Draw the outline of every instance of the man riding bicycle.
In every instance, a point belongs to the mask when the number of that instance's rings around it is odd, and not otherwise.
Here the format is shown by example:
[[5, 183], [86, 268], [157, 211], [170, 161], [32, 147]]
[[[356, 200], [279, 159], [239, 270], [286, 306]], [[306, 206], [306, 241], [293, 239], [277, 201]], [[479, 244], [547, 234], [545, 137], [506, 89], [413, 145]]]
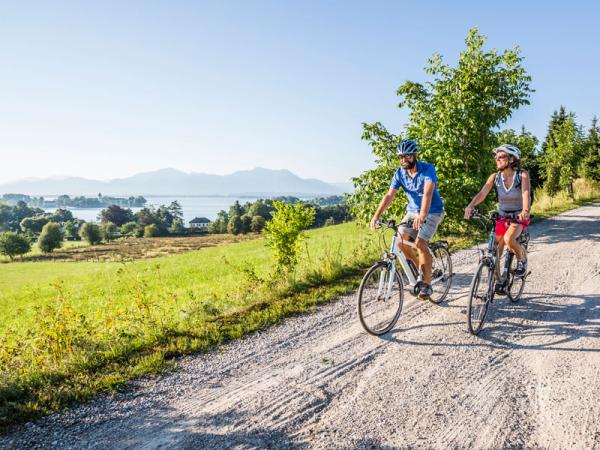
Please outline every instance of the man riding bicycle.
[[[480, 191], [471, 201], [465, 209], [465, 219], [471, 219], [475, 205], [476, 206], [484, 201], [491, 189], [495, 187], [497, 194], [500, 219], [496, 221], [496, 238], [498, 242], [498, 253], [500, 258], [505, 244], [517, 257], [517, 265], [514, 275], [522, 278], [527, 272], [525, 251], [517, 241], [518, 236], [528, 227], [530, 220], [530, 180], [528, 172], [522, 169], [520, 164], [521, 152], [519, 148], [512, 145], [505, 144], [494, 149], [497, 171], [489, 176], [485, 184]], [[517, 217], [516, 221], [509, 221], [509, 217]]]
[[406, 245], [400, 239], [399, 246], [402, 251], [413, 263], [415, 267], [419, 267], [423, 274], [423, 285], [419, 293], [419, 298], [426, 300], [430, 297], [433, 291], [431, 286], [432, 280], [432, 258], [427, 246], [443, 220], [444, 214], [444, 204], [436, 186], [437, 180], [436, 170], [434, 165], [417, 160], [418, 148], [416, 141], [412, 140], [403, 140], [398, 145], [398, 153], [400, 160], [400, 166], [394, 175], [388, 192], [384, 195], [370, 223], [370, 229], [375, 230], [380, 217], [393, 201], [398, 190], [402, 187], [407, 196], [408, 202], [402, 223], [413, 220], [413, 228], [401, 227], [400, 231], [403, 240], [414, 240], [419, 251], [418, 260], [411, 247]]

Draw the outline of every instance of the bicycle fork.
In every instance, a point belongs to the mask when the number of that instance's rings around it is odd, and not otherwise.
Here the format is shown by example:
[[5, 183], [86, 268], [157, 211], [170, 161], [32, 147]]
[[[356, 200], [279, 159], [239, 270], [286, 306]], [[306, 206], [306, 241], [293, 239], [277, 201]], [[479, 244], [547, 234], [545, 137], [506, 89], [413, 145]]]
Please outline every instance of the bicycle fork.
[[377, 295], [377, 299], [381, 300], [386, 301], [390, 298], [392, 292], [395, 272], [395, 265], [391, 262], [386, 270], [381, 272], [379, 282]]

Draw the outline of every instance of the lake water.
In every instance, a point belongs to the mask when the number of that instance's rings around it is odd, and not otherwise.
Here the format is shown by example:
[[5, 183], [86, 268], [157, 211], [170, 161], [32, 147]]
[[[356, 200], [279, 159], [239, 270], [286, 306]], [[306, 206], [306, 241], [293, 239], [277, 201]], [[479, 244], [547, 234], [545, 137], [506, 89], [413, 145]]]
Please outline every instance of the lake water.
[[[234, 204], [237, 199], [242, 204], [249, 202], [253, 202], [262, 197], [222, 197], [200, 196], [186, 196], [172, 197], [162, 196], [158, 197], [146, 196], [147, 206], [157, 206], [164, 205], [168, 206], [173, 201], [177, 200], [182, 207], [184, 219], [186, 226], [190, 220], [196, 217], [205, 217], [211, 220], [216, 219], [217, 215], [220, 210], [228, 211], [230, 206]], [[88, 221], [97, 221], [97, 216], [102, 208], [67, 208], [72, 212], [75, 217]], [[57, 208], [46, 208], [45, 210], [49, 212], [54, 212]], [[142, 208], [131, 208], [134, 213]], [[49, 201], [52, 197], [44, 197]]]

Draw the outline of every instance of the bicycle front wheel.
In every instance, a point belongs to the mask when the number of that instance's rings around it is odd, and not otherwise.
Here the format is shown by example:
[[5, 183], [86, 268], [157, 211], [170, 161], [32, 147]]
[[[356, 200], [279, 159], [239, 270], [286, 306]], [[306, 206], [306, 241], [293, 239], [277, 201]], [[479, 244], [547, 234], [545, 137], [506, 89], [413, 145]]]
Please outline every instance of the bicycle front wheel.
[[471, 284], [468, 306], [467, 316], [468, 328], [471, 334], [476, 335], [481, 331], [488, 311], [489, 304], [494, 294], [494, 268], [488, 262], [482, 261], [479, 266]]
[[358, 295], [358, 315], [363, 328], [370, 334], [379, 336], [391, 330], [400, 316], [403, 304], [403, 283], [399, 274], [389, 262], [379, 261], [370, 268], [365, 275], [360, 285]]

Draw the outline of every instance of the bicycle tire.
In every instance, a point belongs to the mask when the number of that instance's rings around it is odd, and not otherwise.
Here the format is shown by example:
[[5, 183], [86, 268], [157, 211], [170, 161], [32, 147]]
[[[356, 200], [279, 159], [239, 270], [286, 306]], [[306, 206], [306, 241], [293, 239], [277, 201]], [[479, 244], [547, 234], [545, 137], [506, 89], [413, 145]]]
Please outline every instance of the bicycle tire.
[[[435, 246], [432, 250], [433, 255], [432, 258], [432, 272], [435, 276], [435, 270], [442, 270], [443, 284], [441, 285], [437, 283], [432, 284], [433, 293], [429, 299], [433, 304], [438, 304], [444, 301], [448, 293], [452, 283], [452, 260], [449, 252], [444, 246]], [[436, 259], [436, 254], [440, 256]], [[438, 293], [438, 287], [441, 288]]]
[[[483, 327], [488, 312], [489, 306], [494, 294], [494, 267], [484, 260], [479, 265], [476, 273], [472, 281], [470, 289], [467, 314], [467, 322], [469, 332], [474, 335], [478, 335]], [[478, 294], [482, 276], [486, 272], [487, 279], [484, 283], [484, 288], [485, 298], [482, 299]], [[481, 304], [475, 304], [474, 300], [479, 300]], [[475, 321], [471, 318], [475, 315], [478, 318]]]
[[[399, 319], [403, 307], [404, 291], [402, 278], [396, 269], [392, 275], [395, 278], [391, 285], [392, 287], [388, 297], [387, 288], [389, 281], [390, 264], [385, 261], [379, 261], [369, 268], [365, 274], [361, 282], [358, 293], [358, 304], [357, 304], [359, 319], [364, 329], [370, 334], [377, 336], [383, 335], [391, 330]], [[378, 288], [381, 283], [381, 278], [382, 274], [384, 277], [383, 283], [386, 287], [382, 298]], [[382, 314], [377, 315], [378, 309], [383, 309]], [[373, 281], [373, 286], [369, 283]]]
[[514, 271], [516, 268], [517, 259], [515, 256], [512, 260], [511, 266], [509, 269], [509, 278], [507, 284], [506, 290], [508, 298], [511, 302], [516, 303], [521, 299], [524, 288], [526, 282], [525, 277], [514, 277]]

